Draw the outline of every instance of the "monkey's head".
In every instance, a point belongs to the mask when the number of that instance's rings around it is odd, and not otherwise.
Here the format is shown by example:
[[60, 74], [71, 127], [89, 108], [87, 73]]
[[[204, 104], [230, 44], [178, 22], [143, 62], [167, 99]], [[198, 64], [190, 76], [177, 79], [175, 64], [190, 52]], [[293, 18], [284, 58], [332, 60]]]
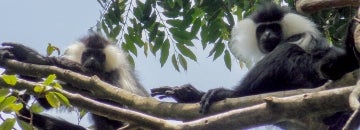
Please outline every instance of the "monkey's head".
[[265, 3], [258, 7], [258, 8], [251, 16], [240, 21], [233, 27], [231, 36], [231, 40], [229, 45], [230, 49], [234, 56], [246, 62], [256, 62], [262, 58], [265, 55], [275, 49], [275, 47], [281, 43], [285, 43], [281, 41], [283, 41], [294, 35], [301, 34], [306, 32], [310, 32], [312, 34], [320, 36], [320, 34], [316, 27], [314, 23], [305, 17], [291, 12], [289, 9], [281, 7], [273, 3]]
[[111, 44], [111, 42], [100, 35], [95, 33], [93, 33], [83, 38], [78, 42], [69, 46], [64, 55], [65, 58], [75, 61], [81, 64], [85, 70], [86, 71], [95, 74], [101, 74], [118, 70], [120, 68], [128, 69], [130, 66], [127, 60], [127, 54], [125, 53], [120, 49], [116, 46]]
[[95, 34], [84, 38], [80, 41], [85, 45], [86, 49], [83, 52], [81, 56], [81, 63], [83, 67], [84, 68], [93, 72], [100, 73], [100, 72], [104, 72], [106, 60], [106, 56], [104, 52], [104, 48], [108, 45], [109, 45], [109, 42], [105, 39], [97, 34]]
[[91, 33], [91, 34], [81, 39], [77, 42], [69, 46], [67, 50], [65, 51], [64, 58], [74, 61], [82, 65], [82, 67], [87, 75], [96, 75], [102, 80], [115, 86], [120, 87], [124, 89], [142, 96], [148, 96], [148, 94], [138, 81], [134, 75], [134, 69], [128, 61], [128, 54], [121, 49], [110, 41], [100, 35], [95, 33]]

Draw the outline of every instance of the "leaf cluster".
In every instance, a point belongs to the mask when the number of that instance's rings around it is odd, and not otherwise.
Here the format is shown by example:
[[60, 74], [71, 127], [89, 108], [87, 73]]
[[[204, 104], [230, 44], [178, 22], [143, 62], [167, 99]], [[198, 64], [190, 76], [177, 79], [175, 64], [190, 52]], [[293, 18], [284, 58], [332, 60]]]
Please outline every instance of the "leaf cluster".
[[[169, 0], [163, 1], [149, 0], [145, 1], [135, 0], [117, 0], [113, 1], [107, 0], [98, 0], [99, 4], [103, 7], [104, 11], [96, 29], [103, 32], [109, 37], [121, 44], [122, 48], [136, 57], [141, 49], [146, 56], [150, 53], [155, 56], [160, 55], [160, 59], [161, 67], [165, 65], [171, 56], [171, 62], [176, 70], [180, 71], [179, 64], [186, 71], [188, 67], [186, 61], [191, 60], [196, 62], [198, 58], [195, 52], [201, 46], [202, 49], [211, 48], [208, 56], [215, 60], [222, 56], [227, 68], [231, 69], [231, 63], [232, 59], [227, 46], [230, 40], [231, 28], [234, 26], [235, 22], [244, 18], [251, 14], [259, 3], [266, 2], [266, 0], [203, 0], [199, 1], [183, 0]], [[340, 40], [344, 36], [347, 23], [353, 14], [353, 9], [349, 7], [345, 7], [337, 10], [324, 10], [310, 16], [319, 26], [320, 29], [329, 40], [336, 45], [340, 44]], [[282, 5], [286, 4], [293, 10], [295, 10], [295, 0], [275, 0], [274, 2]], [[244, 61], [239, 61], [241, 68]], [[132, 57], [128, 59], [133, 63]]]

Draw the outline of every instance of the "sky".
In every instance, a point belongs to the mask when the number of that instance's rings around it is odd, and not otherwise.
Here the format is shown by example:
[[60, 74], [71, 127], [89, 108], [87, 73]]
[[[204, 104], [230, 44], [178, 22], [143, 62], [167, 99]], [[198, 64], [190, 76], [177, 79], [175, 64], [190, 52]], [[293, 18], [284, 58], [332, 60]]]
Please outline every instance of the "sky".
[[[46, 46], [50, 43], [58, 47], [63, 51], [69, 45], [73, 42], [86, 35], [89, 28], [95, 26], [100, 17], [101, 9], [96, 0], [59, 0], [55, 1], [51, 0], [0, 0], [0, 42], [18, 42], [30, 47], [45, 55]], [[198, 49], [194, 52], [198, 59], [198, 62], [188, 61], [188, 70], [179, 72], [175, 71], [169, 58], [164, 67], [160, 66], [159, 57], [155, 57], [151, 55], [145, 57], [143, 53], [139, 53], [138, 57], [134, 57], [136, 68], [136, 72], [141, 83], [145, 86], [148, 91], [152, 88], [163, 86], [178, 86], [189, 83], [201, 90], [206, 91], [211, 88], [222, 87], [230, 88], [238, 84], [248, 69], [241, 69], [234, 58], [231, 72], [226, 68], [222, 57], [213, 62], [213, 57], [208, 57], [210, 47], [205, 51], [201, 49], [200, 42], [197, 42]]]

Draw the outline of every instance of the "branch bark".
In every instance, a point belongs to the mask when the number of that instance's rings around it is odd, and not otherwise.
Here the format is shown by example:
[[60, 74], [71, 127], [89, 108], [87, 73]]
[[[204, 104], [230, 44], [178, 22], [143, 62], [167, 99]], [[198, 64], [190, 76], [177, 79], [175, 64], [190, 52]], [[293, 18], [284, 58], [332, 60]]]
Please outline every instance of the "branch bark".
[[298, 12], [308, 14], [316, 12], [324, 9], [331, 8], [336, 8], [348, 6], [352, 6], [356, 7], [360, 5], [360, 1], [356, 0], [297, 0], [296, 3], [296, 9]]
[[[127, 105], [130, 109], [146, 113], [153, 116], [146, 115], [136, 112], [130, 114], [129, 110], [124, 110], [120, 108], [109, 106], [95, 101], [89, 100], [78, 94], [73, 94], [63, 90], [56, 90], [68, 96], [73, 105], [87, 109], [92, 112], [97, 114], [104, 115], [110, 118], [127, 122], [134, 124], [140, 124], [146, 127], [164, 129], [202, 129], [223, 127], [234, 128], [246, 128], [260, 125], [277, 123], [277, 122], [289, 119], [302, 119], [308, 116], [319, 116], [329, 115], [335, 112], [349, 109], [349, 103], [345, 102], [353, 89], [353, 87], [340, 88], [322, 91], [328, 87], [326, 86], [314, 89], [304, 89], [256, 95], [238, 98], [228, 99], [215, 103], [210, 109], [210, 114], [214, 114], [227, 111], [227, 112], [211, 116], [207, 115], [202, 115], [198, 113], [199, 108], [199, 104], [191, 104], [169, 103], [160, 102], [153, 98], [149, 97], [141, 97], [101, 81], [94, 76], [90, 77], [84, 76], [80, 74], [52, 66], [37, 65], [24, 63], [13, 60], [5, 60], [2, 65], [7, 69], [10, 69], [18, 74], [45, 77], [50, 74], [56, 74], [59, 80], [70, 83], [75, 87], [85, 90], [89, 89], [93, 92], [84, 96], [100, 97], [112, 100], [119, 103]], [[174, 124], [170, 123], [165, 120], [159, 118], [174, 119], [186, 121], [193, 120], [189, 122]], [[18, 84], [12, 88], [19, 89], [23, 89], [29, 81], [19, 80]], [[6, 86], [6, 84], [0, 79], [0, 86]], [[32, 87], [26, 87], [25, 89], [32, 91]], [[131, 116], [126, 119], [118, 117], [126, 117]], [[29, 85], [34, 86], [34, 83]], [[203, 116], [210, 116], [205, 118]]]

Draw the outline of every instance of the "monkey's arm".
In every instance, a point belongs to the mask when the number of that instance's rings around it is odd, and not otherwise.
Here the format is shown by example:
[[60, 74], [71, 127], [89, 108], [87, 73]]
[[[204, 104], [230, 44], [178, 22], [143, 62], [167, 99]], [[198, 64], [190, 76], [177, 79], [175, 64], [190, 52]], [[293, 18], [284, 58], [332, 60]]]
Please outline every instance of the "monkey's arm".
[[151, 96], [159, 96], [160, 99], [167, 98], [169, 97], [174, 99], [175, 100], [180, 103], [193, 103], [198, 102], [202, 99], [201, 98], [205, 93], [196, 89], [196, 88], [189, 84], [186, 84], [179, 87], [178, 86], [174, 87], [165, 87], [155, 88], [151, 89]]
[[[345, 53], [339, 56], [335, 59], [330, 57], [332, 56], [330, 55], [329, 55], [324, 58], [327, 58], [329, 62], [325, 63], [324, 64], [321, 68], [321, 70], [324, 74], [324, 75], [333, 80], [335, 80], [339, 79], [345, 74], [349, 72], [353, 71], [359, 67], [360, 54], [355, 47], [354, 32], [356, 27], [354, 22], [351, 22], [349, 26], [348, 25], [347, 33], [345, 41], [344, 46]], [[328, 53], [330, 54], [334, 54], [338, 52], [333, 52], [335, 53]]]
[[28, 63], [44, 65], [53, 65], [57, 66], [61, 68], [67, 69], [78, 72], [82, 72], [84, 73], [80, 64], [62, 57], [47, 57], [40, 54], [36, 51], [28, 47], [21, 44], [9, 42], [6, 42], [1, 44], [5, 47], [0, 50], [2, 54], [2, 58], [9, 58]]

